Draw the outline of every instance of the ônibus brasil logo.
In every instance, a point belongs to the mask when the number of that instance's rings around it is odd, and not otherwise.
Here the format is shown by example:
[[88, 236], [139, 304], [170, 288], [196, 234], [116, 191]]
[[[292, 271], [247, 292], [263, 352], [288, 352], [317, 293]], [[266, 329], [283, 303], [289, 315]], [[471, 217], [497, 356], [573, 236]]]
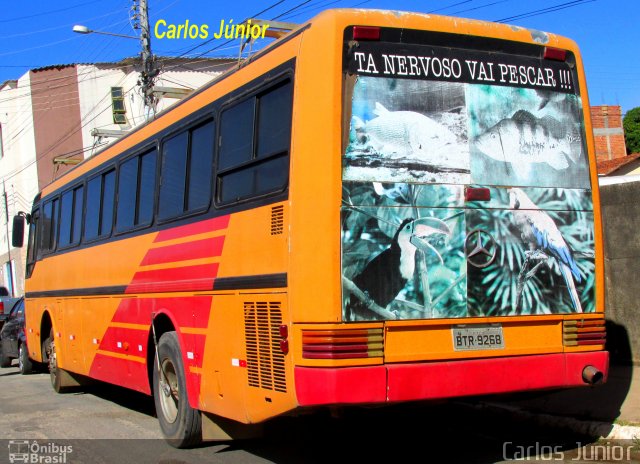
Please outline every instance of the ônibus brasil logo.
[[9, 440], [8, 446], [9, 452], [9, 459], [10, 463], [59, 464], [64, 464], [68, 462], [67, 455], [73, 453], [73, 447], [70, 445], [61, 445], [49, 442], [43, 444], [39, 443], [35, 440]]

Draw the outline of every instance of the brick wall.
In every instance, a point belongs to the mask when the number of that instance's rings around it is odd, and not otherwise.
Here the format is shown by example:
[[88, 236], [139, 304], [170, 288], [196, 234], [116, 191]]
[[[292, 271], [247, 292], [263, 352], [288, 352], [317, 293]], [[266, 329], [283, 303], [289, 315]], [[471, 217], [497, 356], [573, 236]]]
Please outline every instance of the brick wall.
[[596, 148], [596, 156], [598, 161], [610, 160], [626, 156], [626, 147], [624, 139], [624, 134], [622, 126], [622, 112], [620, 106], [613, 106], [606, 105], [602, 106], [591, 106], [591, 112], [592, 122]]

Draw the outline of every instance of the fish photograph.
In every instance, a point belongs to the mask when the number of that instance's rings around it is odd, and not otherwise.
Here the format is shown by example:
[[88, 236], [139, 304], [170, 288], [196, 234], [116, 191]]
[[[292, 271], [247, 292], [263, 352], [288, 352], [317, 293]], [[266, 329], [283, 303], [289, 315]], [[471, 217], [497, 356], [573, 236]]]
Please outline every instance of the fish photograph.
[[468, 85], [466, 91], [468, 109], [472, 183], [489, 185], [504, 185], [507, 178], [511, 185], [532, 186], [557, 186], [567, 188], [585, 188], [589, 186], [589, 168], [584, 145], [583, 129], [581, 125], [581, 104], [578, 95], [542, 90], [484, 85]]
[[466, 276], [466, 265], [463, 248], [465, 232], [464, 212], [461, 208], [451, 207], [464, 201], [461, 186], [371, 182], [348, 182], [344, 185], [342, 219], [343, 316], [345, 321], [404, 319], [425, 319], [449, 317], [463, 317], [467, 315]]
[[464, 84], [457, 83], [358, 76], [353, 85], [348, 143], [343, 159], [343, 179], [357, 181], [456, 183], [469, 183], [470, 171]]

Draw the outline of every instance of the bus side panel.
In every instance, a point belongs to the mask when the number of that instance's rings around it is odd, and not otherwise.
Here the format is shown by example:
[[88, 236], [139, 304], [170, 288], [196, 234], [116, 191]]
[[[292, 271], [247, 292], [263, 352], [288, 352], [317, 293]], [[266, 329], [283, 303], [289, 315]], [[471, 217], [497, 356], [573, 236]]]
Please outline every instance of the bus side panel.
[[290, 359], [281, 347], [280, 326], [289, 318], [285, 293], [242, 293], [214, 296], [204, 352], [203, 371], [208, 373], [203, 379], [199, 407], [200, 409], [245, 423], [258, 422], [290, 410], [296, 406], [293, 390]]
[[80, 300], [76, 298], [70, 298], [65, 300], [59, 299], [57, 305], [62, 316], [64, 327], [63, 334], [60, 345], [64, 345], [64, 356], [60, 357], [64, 364], [59, 365], [68, 370], [82, 374], [86, 372], [83, 344], [84, 337], [83, 330], [83, 313]]
[[241, 333], [238, 329], [243, 323], [242, 308], [237, 306], [238, 297], [234, 294], [214, 296], [203, 350], [202, 371], [207, 373], [202, 379], [202, 383], [199, 400], [199, 409], [246, 423], [246, 415], [242, 396], [245, 372], [245, 368], [241, 367], [241, 361], [246, 360], [244, 350], [244, 340]]

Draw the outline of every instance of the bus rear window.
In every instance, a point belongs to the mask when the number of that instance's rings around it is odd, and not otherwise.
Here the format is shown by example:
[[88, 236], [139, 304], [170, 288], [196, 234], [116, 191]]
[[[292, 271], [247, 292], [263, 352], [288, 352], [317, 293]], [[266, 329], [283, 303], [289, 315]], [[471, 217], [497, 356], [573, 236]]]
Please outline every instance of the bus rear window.
[[346, 81], [345, 122], [348, 128], [344, 159], [343, 179], [349, 181], [406, 182], [541, 187], [590, 188], [589, 171], [584, 141], [582, 105], [574, 79], [574, 73], [567, 63], [506, 54], [477, 52], [468, 50], [402, 44], [362, 43], [350, 59]]

